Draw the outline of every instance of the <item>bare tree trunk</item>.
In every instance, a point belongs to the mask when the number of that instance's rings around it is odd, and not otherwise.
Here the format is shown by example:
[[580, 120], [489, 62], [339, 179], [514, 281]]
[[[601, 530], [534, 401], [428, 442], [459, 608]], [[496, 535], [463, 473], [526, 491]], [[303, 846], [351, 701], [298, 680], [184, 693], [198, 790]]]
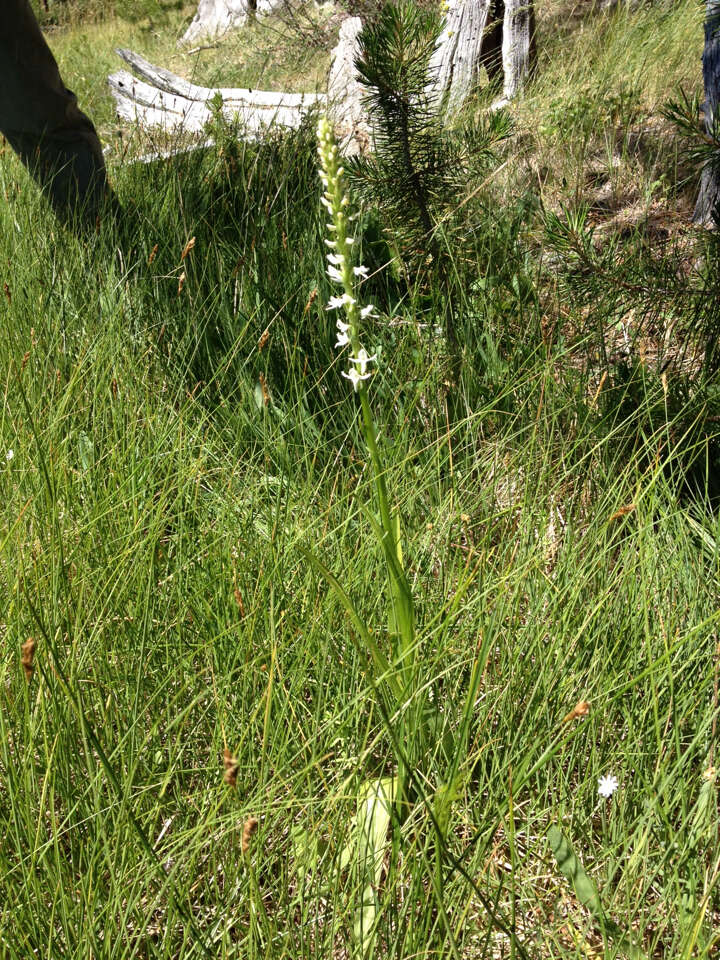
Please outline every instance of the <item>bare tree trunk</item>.
[[508, 101], [515, 97], [534, 68], [536, 61], [535, 26], [534, 0], [505, 0], [503, 24], [502, 57], [504, 76], [504, 96]]
[[244, 25], [252, 8], [250, 0], [199, 0], [197, 12], [186, 32], [182, 38], [181, 43], [191, 44], [201, 38], [213, 38], [221, 36], [229, 30]]
[[491, 10], [491, 0], [450, 0], [446, 18], [446, 24], [430, 62], [432, 82], [428, 92], [439, 101], [446, 112], [453, 114], [473, 92], [477, 84], [482, 64], [481, 57], [484, 36]]
[[481, 68], [485, 67], [491, 81], [498, 74], [502, 65], [504, 77], [503, 96], [506, 101], [517, 95], [536, 63], [534, 0], [450, 0], [444, 29], [430, 63], [433, 80], [429, 92], [438, 99], [446, 113], [452, 114], [472, 95], [479, 79]]
[[[720, 0], [706, 0], [705, 45], [702, 59], [705, 96], [703, 108], [705, 127], [708, 134], [712, 136], [715, 131], [715, 118], [720, 98]], [[713, 222], [713, 214], [720, 203], [720, 172], [717, 161], [706, 163], [702, 172], [700, 190], [693, 217], [693, 222], [710, 226]]]
[[372, 133], [368, 115], [363, 102], [365, 91], [359, 81], [354, 61], [361, 55], [358, 38], [363, 26], [360, 17], [352, 17], [344, 20], [340, 27], [338, 43], [331, 53], [331, 62], [328, 80], [328, 111], [342, 153], [351, 155], [368, 152], [370, 148]]

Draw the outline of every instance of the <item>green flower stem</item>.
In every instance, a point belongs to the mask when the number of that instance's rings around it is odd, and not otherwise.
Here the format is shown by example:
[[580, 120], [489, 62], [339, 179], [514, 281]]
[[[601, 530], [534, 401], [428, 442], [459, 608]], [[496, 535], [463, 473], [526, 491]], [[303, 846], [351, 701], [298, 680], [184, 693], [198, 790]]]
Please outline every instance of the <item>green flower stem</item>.
[[[352, 248], [354, 240], [348, 233], [350, 203], [343, 183], [343, 171], [330, 125], [324, 116], [318, 124], [318, 152], [320, 159], [320, 174], [324, 187], [322, 202], [329, 214], [327, 245], [328, 277], [342, 288], [342, 295], [332, 297], [327, 309], [344, 311], [345, 321], [337, 320], [338, 336], [337, 348], [351, 348], [350, 369], [342, 375], [351, 381], [354, 389], [359, 396], [365, 438], [371, 461], [381, 522], [371, 515], [371, 522], [384, 554], [387, 568], [389, 598], [388, 626], [393, 649], [390, 668], [393, 673], [391, 687], [397, 709], [412, 699], [416, 660], [413, 598], [403, 567], [399, 543], [399, 535], [390, 506], [385, 465], [380, 451], [367, 388], [368, 368], [377, 358], [368, 355], [361, 342], [360, 321], [373, 313], [372, 305], [360, 308], [355, 294], [356, 278], [367, 273], [366, 267], [353, 265]], [[394, 794], [399, 818], [404, 819], [410, 775], [405, 759], [401, 755], [398, 759], [397, 789]], [[413, 721], [406, 714], [402, 721], [402, 739], [405, 746], [412, 740], [410, 736]], [[415, 723], [423, 721], [416, 715]]]

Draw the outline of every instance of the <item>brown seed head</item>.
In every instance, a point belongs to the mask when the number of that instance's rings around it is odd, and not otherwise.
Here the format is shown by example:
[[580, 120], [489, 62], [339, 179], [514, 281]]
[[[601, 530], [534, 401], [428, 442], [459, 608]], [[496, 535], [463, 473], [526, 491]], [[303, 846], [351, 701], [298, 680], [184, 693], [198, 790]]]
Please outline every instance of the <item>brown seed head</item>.
[[266, 328], [261, 335], [259, 339], [257, 347], [259, 352], [266, 346], [269, 339], [269, 328]]
[[245, 609], [243, 600], [242, 595], [238, 587], [236, 585], [234, 588], [234, 598], [240, 612], [240, 616], [244, 618], [245, 616]]
[[157, 253], [159, 245], [156, 243], [153, 247], [149, 256], [147, 264], [149, 267], [153, 262]]
[[621, 507], [613, 513], [608, 522], [612, 522], [635, 511], [636, 507], [634, 503], [630, 503]]
[[264, 375], [261, 372], [259, 375], [259, 382], [261, 387], [263, 400], [264, 405], [267, 406], [270, 400], [270, 396], [269, 392]]
[[36, 647], [36, 642], [31, 636], [21, 647], [21, 662], [25, 675], [26, 681], [30, 682], [34, 672], [34, 658]]
[[590, 711], [590, 703], [581, 699], [569, 713], [565, 715], [562, 722], [565, 723], [588, 715]]
[[318, 295], [318, 289], [314, 288], [310, 295], [303, 312], [303, 316], [307, 314], [315, 301]]
[[258, 828], [258, 818], [250, 817], [245, 822], [243, 829], [241, 848], [243, 854], [247, 854], [249, 849], [251, 840]]
[[190, 252], [194, 248], [196, 241], [195, 235], [188, 240], [183, 249], [181, 256], [181, 261], [183, 261]]
[[186, 276], [185, 272], [183, 270], [179, 277], [178, 282], [178, 286], [177, 291], [178, 295], [181, 293], [185, 282]]
[[237, 783], [237, 778], [239, 770], [239, 763], [227, 747], [223, 750], [223, 765], [225, 770], [224, 777], [224, 782], [230, 787], [235, 788]]

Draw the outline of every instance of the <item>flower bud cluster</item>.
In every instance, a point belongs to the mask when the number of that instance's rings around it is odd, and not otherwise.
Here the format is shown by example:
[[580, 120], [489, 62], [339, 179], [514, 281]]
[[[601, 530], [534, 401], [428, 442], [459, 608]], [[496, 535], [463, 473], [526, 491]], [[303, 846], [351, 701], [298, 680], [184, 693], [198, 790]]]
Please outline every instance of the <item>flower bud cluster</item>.
[[371, 376], [369, 367], [376, 359], [376, 355], [370, 356], [360, 342], [360, 321], [376, 315], [372, 304], [361, 307], [355, 296], [356, 278], [366, 278], [368, 271], [364, 265], [353, 266], [350, 250], [356, 239], [348, 234], [349, 222], [349, 199], [344, 187], [343, 168], [340, 163], [337, 146], [327, 117], [323, 116], [319, 122], [317, 132], [320, 164], [319, 173], [324, 189], [321, 202], [329, 213], [328, 238], [324, 241], [329, 249], [327, 256], [327, 275], [334, 282], [338, 284], [342, 292], [331, 297], [326, 307], [327, 311], [342, 310], [345, 319], [339, 316], [336, 322], [337, 334], [336, 348], [343, 349], [348, 345], [354, 355], [349, 357], [350, 368], [341, 374], [351, 382], [355, 391]]

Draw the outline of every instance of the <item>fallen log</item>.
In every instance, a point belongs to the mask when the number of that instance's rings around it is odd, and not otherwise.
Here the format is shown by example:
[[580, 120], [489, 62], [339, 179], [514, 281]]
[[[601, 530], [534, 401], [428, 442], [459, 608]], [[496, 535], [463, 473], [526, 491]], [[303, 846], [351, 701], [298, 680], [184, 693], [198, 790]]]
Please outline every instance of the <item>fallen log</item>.
[[213, 117], [216, 103], [221, 99], [221, 114], [230, 122], [239, 121], [251, 137], [273, 124], [296, 129], [308, 111], [314, 107], [326, 105], [326, 98], [323, 94], [273, 92], [239, 88], [207, 88], [193, 84], [160, 67], [155, 66], [130, 50], [120, 49], [116, 53], [129, 64], [138, 76], [123, 70], [109, 76], [108, 83], [120, 118], [145, 128], [159, 128], [168, 133], [201, 134]]

